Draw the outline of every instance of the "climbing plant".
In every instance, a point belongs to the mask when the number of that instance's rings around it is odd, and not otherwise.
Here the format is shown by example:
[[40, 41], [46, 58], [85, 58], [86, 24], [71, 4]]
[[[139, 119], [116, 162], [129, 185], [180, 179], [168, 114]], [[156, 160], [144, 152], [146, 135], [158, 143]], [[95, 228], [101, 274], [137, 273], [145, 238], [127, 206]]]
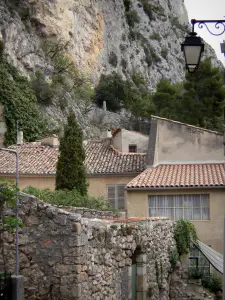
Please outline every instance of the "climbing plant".
[[25, 140], [29, 142], [37, 139], [41, 136], [44, 131], [44, 128], [47, 127], [42, 115], [37, 105], [35, 94], [31, 87], [29, 82], [26, 77], [22, 76], [15, 67], [6, 60], [4, 56], [0, 56], [0, 102], [4, 107], [4, 116], [6, 124], [7, 130], [5, 136], [5, 145], [7, 146], [15, 143], [16, 139], [16, 127], [17, 121], [21, 131], [23, 131]]
[[197, 235], [196, 230], [193, 224], [188, 220], [185, 220], [182, 219], [178, 220], [175, 226], [174, 233], [174, 237], [176, 242], [177, 250], [177, 251], [180, 257], [182, 254], [186, 254], [188, 253], [190, 248], [193, 243], [197, 243], [198, 238]]
[[4, 248], [4, 233], [7, 232], [12, 232], [16, 227], [17, 226], [21, 226], [22, 224], [21, 222], [16, 216], [12, 215], [7, 215], [6, 212], [5, 208], [14, 208], [16, 203], [15, 203], [17, 192], [18, 194], [19, 190], [15, 185], [13, 181], [8, 181], [0, 179], [0, 249], [3, 261], [5, 271], [7, 271], [6, 268], [6, 260]]

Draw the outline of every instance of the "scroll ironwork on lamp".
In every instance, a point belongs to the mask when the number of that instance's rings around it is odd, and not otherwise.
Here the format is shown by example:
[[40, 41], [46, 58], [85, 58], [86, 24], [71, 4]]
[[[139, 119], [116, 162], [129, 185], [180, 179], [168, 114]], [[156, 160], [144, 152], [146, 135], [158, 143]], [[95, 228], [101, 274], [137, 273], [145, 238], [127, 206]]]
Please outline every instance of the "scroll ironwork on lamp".
[[[186, 68], [187, 69], [189, 73], [193, 73], [198, 69], [202, 53], [204, 52], [204, 43], [203, 43], [201, 38], [197, 36], [197, 34], [194, 30], [194, 25], [195, 27], [196, 23], [201, 30], [204, 26], [208, 31], [209, 33], [213, 35], [218, 36], [222, 35], [225, 31], [225, 20], [198, 20], [192, 19], [191, 22], [192, 26], [192, 30], [181, 45], [181, 49], [184, 53]], [[219, 31], [214, 33], [207, 24], [208, 24], [211, 23], [215, 25], [215, 31]]]

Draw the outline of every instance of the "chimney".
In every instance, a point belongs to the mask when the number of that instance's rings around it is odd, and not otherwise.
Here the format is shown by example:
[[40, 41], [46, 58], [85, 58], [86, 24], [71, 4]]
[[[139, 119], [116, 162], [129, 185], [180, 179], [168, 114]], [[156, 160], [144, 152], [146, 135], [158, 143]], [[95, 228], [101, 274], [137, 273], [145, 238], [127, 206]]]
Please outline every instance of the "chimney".
[[111, 138], [112, 137], [112, 133], [110, 129], [109, 128], [106, 132], [106, 136], [107, 138]]
[[57, 136], [56, 135], [52, 135], [52, 136], [45, 138], [41, 140], [41, 145], [49, 146], [54, 147], [58, 147], [59, 145], [59, 140]]
[[107, 111], [106, 102], [107, 101], [103, 101], [103, 111], [107, 112], [105, 111]]
[[23, 131], [18, 131], [17, 134], [17, 145], [23, 145]]

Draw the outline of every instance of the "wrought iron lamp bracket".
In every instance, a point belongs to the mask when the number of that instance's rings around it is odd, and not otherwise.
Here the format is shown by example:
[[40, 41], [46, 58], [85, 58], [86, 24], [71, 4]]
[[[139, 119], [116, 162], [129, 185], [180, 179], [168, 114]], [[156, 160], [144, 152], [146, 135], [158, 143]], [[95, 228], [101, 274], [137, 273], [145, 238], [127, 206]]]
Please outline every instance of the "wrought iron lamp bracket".
[[[198, 24], [198, 27], [201, 29], [205, 27], [208, 31], [211, 34], [215, 36], [219, 36], [223, 34], [225, 31], [225, 20], [199, 20], [193, 19], [191, 20], [192, 28], [192, 33], [194, 33], [194, 28], [195, 24]], [[211, 27], [210, 29], [208, 25], [206, 24], [210, 23], [214, 24], [215, 30], [219, 30], [218, 34], [216, 31], [215, 33], [211, 31]]]

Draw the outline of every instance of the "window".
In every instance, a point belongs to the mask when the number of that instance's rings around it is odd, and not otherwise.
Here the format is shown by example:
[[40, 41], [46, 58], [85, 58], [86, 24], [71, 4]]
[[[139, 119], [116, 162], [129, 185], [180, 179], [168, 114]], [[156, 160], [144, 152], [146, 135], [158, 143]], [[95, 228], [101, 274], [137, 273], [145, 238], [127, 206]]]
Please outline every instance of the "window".
[[137, 151], [137, 145], [135, 144], [130, 144], [129, 147], [129, 152], [136, 153]]
[[188, 269], [189, 274], [193, 274], [191, 273], [196, 269], [197, 265], [199, 269], [202, 273], [203, 271], [204, 276], [209, 276], [210, 274], [210, 263], [208, 259], [195, 247], [191, 247], [193, 248], [190, 248], [189, 260]]
[[108, 200], [111, 206], [116, 209], [125, 209], [125, 190], [124, 192], [125, 185], [109, 185], [108, 184], [107, 189]]
[[183, 219], [194, 220], [209, 220], [209, 194], [204, 194], [198, 195], [187, 194], [185, 195], [163, 195], [149, 196], [149, 216], [166, 216], [173, 220]]

